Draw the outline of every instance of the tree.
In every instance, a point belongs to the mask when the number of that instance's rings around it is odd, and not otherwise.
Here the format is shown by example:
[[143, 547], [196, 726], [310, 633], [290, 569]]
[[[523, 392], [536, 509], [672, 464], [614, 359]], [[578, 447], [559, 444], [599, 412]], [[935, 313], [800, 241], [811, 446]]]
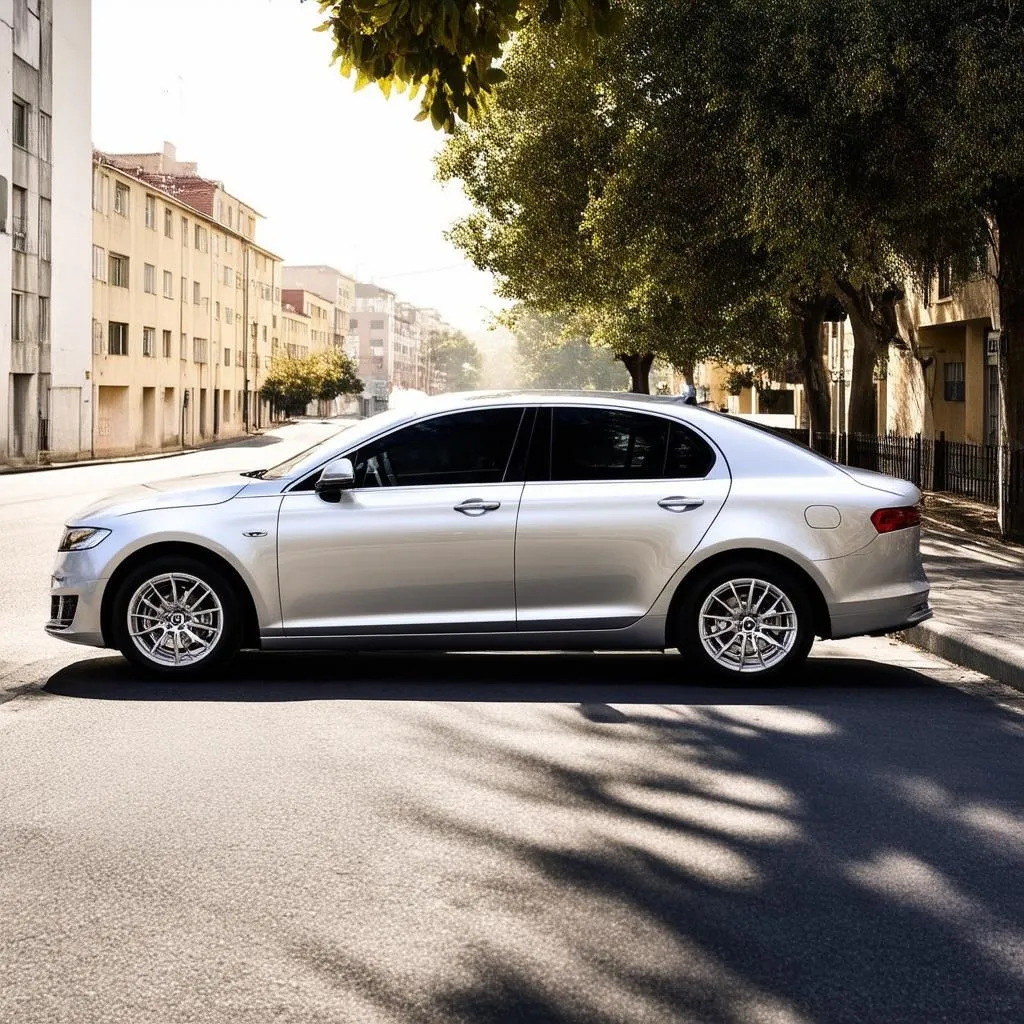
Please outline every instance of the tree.
[[361, 394], [363, 387], [355, 362], [342, 352], [332, 350], [313, 354], [302, 358], [275, 358], [260, 392], [262, 399], [270, 402], [275, 409], [291, 416], [303, 414], [313, 401], [330, 401], [344, 394]]
[[483, 361], [482, 356], [476, 344], [460, 331], [446, 331], [432, 335], [428, 342], [428, 357], [432, 373], [441, 378], [444, 383], [443, 390], [449, 392], [472, 390], [478, 387]]
[[607, 0], [481, 0], [471, 3], [448, 0], [318, 0], [325, 19], [319, 29], [330, 33], [334, 41], [333, 59], [346, 77], [355, 72], [357, 89], [376, 81], [386, 97], [394, 87], [399, 91], [424, 89], [419, 119], [430, 118], [434, 127], [452, 131], [457, 117], [464, 121], [474, 112], [485, 107], [496, 86], [504, 80], [504, 72], [496, 66], [511, 35], [535, 22], [550, 26], [559, 24], [569, 8], [576, 15], [577, 39], [582, 45], [590, 37], [607, 35], [622, 23], [622, 13]]
[[514, 332], [520, 384], [529, 388], [575, 389], [586, 390], [621, 390], [628, 380], [607, 349], [591, 345], [586, 339], [566, 334], [564, 322], [553, 317], [540, 315], [528, 310], [522, 309], [516, 311]]

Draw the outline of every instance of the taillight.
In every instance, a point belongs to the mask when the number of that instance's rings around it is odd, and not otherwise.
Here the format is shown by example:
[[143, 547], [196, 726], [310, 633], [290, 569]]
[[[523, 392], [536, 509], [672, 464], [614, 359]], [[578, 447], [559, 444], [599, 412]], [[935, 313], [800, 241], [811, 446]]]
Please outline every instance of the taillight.
[[871, 515], [871, 521], [878, 533], [881, 534], [921, 525], [921, 513], [920, 506], [909, 506], [879, 509]]

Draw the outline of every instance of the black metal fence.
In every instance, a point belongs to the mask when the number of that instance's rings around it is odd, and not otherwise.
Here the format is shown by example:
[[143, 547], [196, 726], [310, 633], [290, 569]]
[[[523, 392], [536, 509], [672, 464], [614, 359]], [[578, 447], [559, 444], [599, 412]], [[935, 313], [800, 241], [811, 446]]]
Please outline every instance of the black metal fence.
[[[877, 435], [854, 433], [816, 432], [812, 435], [808, 430], [792, 428], [767, 428], [772, 432], [809, 447], [824, 456], [851, 467], [877, 471], [910, 481], [925, 490], [950, 492], [993, 506], [998, 505], [1000, 447], [991, 445], [977, 445], [947, 440], [942, 432], [935, 440], [922, 438], [920, 434], [910, 437], [893, 434]], [[1008, 505], [1024, 501], [1024, 450], [1006, 453], [1004, 480]]]

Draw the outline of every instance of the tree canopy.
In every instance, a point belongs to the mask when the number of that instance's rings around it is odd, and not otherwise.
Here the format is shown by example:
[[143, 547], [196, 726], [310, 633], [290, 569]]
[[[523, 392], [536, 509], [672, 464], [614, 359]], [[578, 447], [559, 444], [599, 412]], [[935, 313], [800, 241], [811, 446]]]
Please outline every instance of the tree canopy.
[[444, 379], [444, 391], [453, 392], [472, 390], [480, 386], [480, 378], [483, 362], [478, 346], [461, 331], [444, 331], [432, 336], [428, 341], [428, 356], [432, 373]]
[[361, 394], [364, 385], [357, 375], [357, 366], [351, 358], [336, 349], [315, 353], [302, 358], [276, 357], [261, 389], [261, 397], [288, 415], [302, 415], [314, 401], [331, 401], [339, 396]]

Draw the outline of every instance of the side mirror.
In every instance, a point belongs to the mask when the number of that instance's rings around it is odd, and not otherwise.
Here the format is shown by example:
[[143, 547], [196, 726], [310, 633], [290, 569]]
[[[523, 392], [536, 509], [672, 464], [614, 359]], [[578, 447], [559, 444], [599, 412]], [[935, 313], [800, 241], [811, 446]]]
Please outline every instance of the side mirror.
[[355, 480], [355, 473], [352, 461], [346, 457], [341, 457], [333, 460], [326, 465], [315, 485], [315, 490], [319, 496], [325, 500], [339, 501], [341, 492], [354, 486]]

